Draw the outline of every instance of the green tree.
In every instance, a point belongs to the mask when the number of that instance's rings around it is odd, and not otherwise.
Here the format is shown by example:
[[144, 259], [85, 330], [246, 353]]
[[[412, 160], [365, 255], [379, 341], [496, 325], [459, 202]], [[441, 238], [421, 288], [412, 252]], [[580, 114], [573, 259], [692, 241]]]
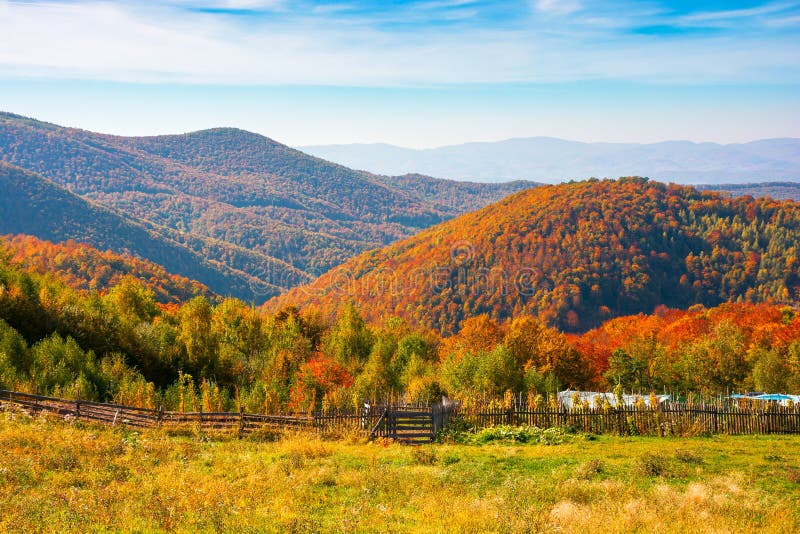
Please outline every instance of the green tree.
[[213, 309], [205, 297], [200, 296], [192, 299], [180, 309], [177, 341], [184, 347], [186, 359], [186, 367], [192, 375], [200, 378], [213, 376], [217, 359], [217, 342], [212, 325]]
[[323, 341], [325, 354], [331, 357], [353, 375], [359, 374], [370, 355], [372, 349], [373, 337], [364, 320], [353, 303], [348, 303], [343, 309], [336, 322]]
[[8, 325], [4, 320], [0, 319], [0, 388], [7, 389], [22, 389], [27, 377], [30, 366], [30, 354], [27, 344], [20, 334]]
[[786, 359], [773, 349], [756, 348], [751, 355], [751, 358], [754, 362], [752, 371], [753, 383], [756, 390], [775, 393], [786, 392], [788, 388], [788, 378], [790, 378], [790, 374]]

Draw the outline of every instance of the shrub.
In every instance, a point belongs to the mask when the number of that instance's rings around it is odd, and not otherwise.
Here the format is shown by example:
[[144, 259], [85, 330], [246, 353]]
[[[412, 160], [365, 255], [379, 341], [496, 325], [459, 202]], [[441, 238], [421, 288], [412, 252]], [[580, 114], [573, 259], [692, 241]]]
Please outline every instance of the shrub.
[[414, 447], [411, 451], [411, 458], [413, 463], [419, 465], [435, 465], [438, 461], [438, 457], [435, 450], [430, 447]]
[[449, 455], [445, 455], [442, 459], [443, 464], [446, 466], [452, 465], [461, 461], [460, 457], [454, 454], [447, 454]]
[[588, 480], [603, 473], [605, 469], [605, 465], [603, 461], [598, 459], [593, 459], [578, 466], [575, 473], [575, 476], [580, 479]]
[[479, 443], [486, 443], [496, 441], [500, 441], [524, 443], [538, 443], [548, 445], [560, 444], [567, 440], [567, 434], [563, 429], [555, 427], [551, 428], [543, 429], [536, 427], [525, 426], [513, 427], [505, 425], [483, 428], [476, 436], [475, 441]]
[[440, 443], [448, 442], [451, 443], [458, 443], [462, 444], [470, 441], [470, 436], [474, 433], [475, 429], [474, 426], [462, 417], [456, 415], [449, 420], [448, 425], [437, 433], [436, 441]]
[[792, 468], [787, 471], [787, 480], [792, 483], [800, 485], [800, 468]]
[[652, 477], [668, 477], [672, 474], [668, 460], [665, 456], [658, 454], [646, 453], [641, 456], [637, 463], [637, 470], [641, 476]]
[[675, 454], [675, 459], [683, 463], [699, 465], [703, 463], [703, 458], [702, 454], [698, 451], [679, 450]]
[[243, 435], [249, 441], [269, 443], [277, 442], [283, 438], [285, 434], [285, 430], [278, 428], [273, 428], [266, 425]]

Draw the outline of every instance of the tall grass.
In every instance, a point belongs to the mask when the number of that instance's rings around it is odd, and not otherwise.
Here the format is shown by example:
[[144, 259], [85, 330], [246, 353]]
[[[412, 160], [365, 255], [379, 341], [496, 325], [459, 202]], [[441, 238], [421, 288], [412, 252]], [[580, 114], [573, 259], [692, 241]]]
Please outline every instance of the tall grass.
[[0, 531], [23, 532], [55, 531], [64, 532], [111, 531], [246, 532], [458, 532], [599, 531], [622, 532], [800, 532], [800, 437], [778, 436], [694, 438], [690, 439], [601, 437], [591, 442], [578, 438], [558, 445], [507, 443], [413, 447], [299, 433], [268, 433], [243, 439], [200, 434], [170, 435], [160, 431], [137, 432], [0, 412]]

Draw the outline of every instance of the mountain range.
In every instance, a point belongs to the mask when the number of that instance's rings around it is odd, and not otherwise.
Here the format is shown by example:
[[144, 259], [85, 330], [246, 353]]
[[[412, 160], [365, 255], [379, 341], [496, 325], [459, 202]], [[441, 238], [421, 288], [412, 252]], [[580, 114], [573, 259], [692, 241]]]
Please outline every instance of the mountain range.
[[800, 181], [800, 138], [769, 139], [736, 144], [698, 143], [686, 141], [671, 141], [649, 144], [621, 143], [586, 143], [546, 137], [512, 139], [498, 142], [478, 142], [427, 149], [409, 149], [386, 144], [321, 145], [300, 147], [304, 152], [351, 167], [382, 174], [401, 174], [413, 172], [459, 180], [475, 180], [483, 182], [494, 182], [516, 179], [553, 183], [594, 177], [645, 176], [658, 180], [687, 184], [709, 184], [778, 181]]
[[699, 190], [716, 191], [735, 196], [750, 196], [755, 198], [764, 197], [770, 197], [777, 200], [793, 200], [800, 201], [800, 182], [765, 182], [761, 183], [722, 184], [710, 185], [696, 185]]
[[0, 233], [24, 233], [51, 240], [74, 239], [102, 249], [130, 253], [159, 263], [173, 273], [196, 279], [218, 294], [234, 296], [259, 303], [291, 287], [304, 283], [364, 250], [386, 245], [430, 226], [535, 184], [520, 181], [504, 184], [461, 183], [421, 176], [386, 177], [354, 170], [310, 156], [262, 136], [233, 128], [220, 128], [179, 135], [148, 137], [121, 137], [63, 127], [8, 113], [0, 113], [0, 177], [3, 181], [4, 197], [0, 220]]
[[331, 312], [350, 299], [358, 302], [369, 320], [394, 314], [442, 332], [454, 332], [467, 317], [485, 313], [498, 320], [531, 313], [567, 331], [586, 330], [615, 315], [652, 311], [658, 305], [685, 307], [698, 303], [713, 305], [730, 300], [794, 302], [798, 299], [798, 211], [795, 202], [752, 197], [799, 198], [800, 185], [787, 182], [729, 184], [703, 187], [724, 190], [723, 194], [636, 178], [585, 181], [549, 186], [523, 181], [494, 184], [454, 181], [417, 174], [389, 176], [357, 171], [313, 157], [257, 134], [230, 128], [156, 137], [120, 137], [62, 127], [11, 114], [0, 114], [0, 234], [25, 234], [58, 244], [72, 239], [90, 246], [79, 253], [89, 268], [76, 268], [60, 256], [79, 252], [23, 240], [23, 249], [38, 251], [29, 268], [62, 273], [78, 289], [101, 289], [129, 273], [148, 273], [145, 281], [162, 302], [175, 302], [194, 295], [231, 296], [271, 308], [315, 305]]

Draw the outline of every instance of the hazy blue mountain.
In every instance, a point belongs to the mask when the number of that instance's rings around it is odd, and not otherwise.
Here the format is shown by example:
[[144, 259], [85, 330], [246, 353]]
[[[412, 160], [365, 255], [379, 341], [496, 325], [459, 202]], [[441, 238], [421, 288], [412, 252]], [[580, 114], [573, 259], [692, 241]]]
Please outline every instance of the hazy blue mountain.
[[800, 180], [800, 139], [770, 139], [738, 144], [697, 143], [686, 141], [672, 141], [650, 144], [612, 143], [584, 143], [544, 137], [533, 137], [494, 142], [480, 142], [418, 150], [383, 144], [322, 145], [301, 147], [303, 151], [351, 167], [383, 174], [401, 174], [414, 172], [458, 180], [474, 180], [492, 182], [511, 180], [528, 180], [551, 183], [592, 177], [647, 176], [653, 179], [689, 184], [795, 181]]
[[743, 196], [748, 195], [755, 198], [764, 197], [770, 197], [777, 200], [791, 200], [800, 201], [800, 182], [766, 182], [763, 183], [725, 184], [707, 185], [700, 185], [697, 189], [718, 191], [727, 193], [733, 196]]

